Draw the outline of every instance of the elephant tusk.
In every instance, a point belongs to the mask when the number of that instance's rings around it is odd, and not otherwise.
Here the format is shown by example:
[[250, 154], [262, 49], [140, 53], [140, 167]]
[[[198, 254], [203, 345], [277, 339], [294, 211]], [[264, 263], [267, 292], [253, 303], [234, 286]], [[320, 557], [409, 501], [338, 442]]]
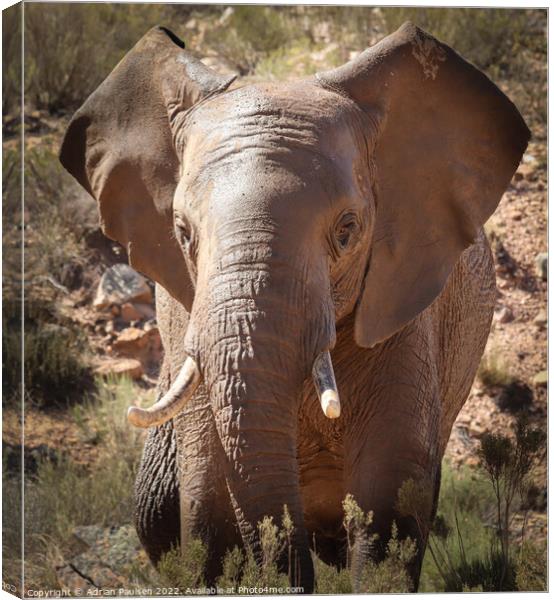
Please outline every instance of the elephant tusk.
[[328, 418], [335, 419], [340, 416], [340, 401], [334, 374], [331, 358], [329, 351], [324, 351], [315, 359], [312, 370], [312, 374], [316, 390], [324, 413]]
[[151, 407], [144, 409], [134, 406], [129, 407], [127, 414], [127, 418], [130, 423], [136, 427], [145, 428], [157, 426], [167, 422], [183, 409], [200, 383], [200, 373], [196, 362], [190, 357], [188, 357], [182, 367], [177, 377], [166, 394]]

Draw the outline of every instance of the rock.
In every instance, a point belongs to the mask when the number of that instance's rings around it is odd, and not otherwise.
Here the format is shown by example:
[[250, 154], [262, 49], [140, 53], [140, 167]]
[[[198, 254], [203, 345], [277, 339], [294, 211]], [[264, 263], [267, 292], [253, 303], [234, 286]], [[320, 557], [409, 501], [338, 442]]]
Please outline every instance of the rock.
[[523, 179], [530, 180], [534, 179], [536, 173], [536, 169], [533, 163], [523, 163], [519, 165], [519, 166], [514, 176], [515, 181], [520, 181]]
[[123, 263], [118, 263], [105, 271], [101, 278], [93, 305], [98, 309], [106, 308], [112, 304], [119, 305], [129, 302], [133, 302], [152, 303], [152, 293], [146, 279], [128, 265]]
[[129, 327], [122, 331], [114, 342], [113, 347], [115, 352], [127, 356], [138, 356], [148, 343], [148, 333], [135, 327]]
[[548, 383], [548, 372], [547, 370], [543, 370], [536, 374], [533, 378], [533, 384], [540, 387], [546, 387]]
[[514, 320], [514, 316], [512, 311], [509, 307], [505, 306], [495, 314], [495, 318], [497, 322], [504, 324], [510, 322]]
[[546, 326], [547, 322], [547, 315], [546, 310], [542, 309], [538, 312], [538, 313], [533, 320], [533, 322], [537, 327], [542, 328]]
[[114, 342], [113, 347], [114, 352], [118, 355], [133, 358], [140, 360], [143, 364], [148, 365], [159, 362], [161, 358], [162, 350], [161, 340], [158, 328], [154, 326], [146, 330], [142, 330], [135, 327], [130, 327], [122, 331]]
[[154, 319], [156, 314], [154, 308], [150, 304], [140, 303], [136, 303], [132, 305], [141, 316], [141, 320], [150, 320]]
[[478, 421], [475, 421], [471, 423], [468, 429], [469, 433], [471, 436], [479, 438], [483, 436], [486, 432], [486, 428]]
[[510, 412], [517, 412], [530, 406], [533, 400], [533, 392], [526, 384], [518, 382], [514, 382], [505, 387], [495, 399], [495, 401], [500, 410]]
[[56, 574], [63, 588], [68, 589], [76, 595], [95, 595], [92, 591], [100, 588], [104, 590], [128, 588], [128, 573], [129, 565], [137, 564], [140, 554], [140, 543], [133, 526], [129, 525], [119, 527], [103, 528], [99, 526], [88, 526], [76, 527], [73, 533], [75, 540], [80, 544], [81, 552], [69, 559], [67, 563], [56, 567]]
[[142, 313], [137, 310], [134, 304], [127, 302], [122, 305], [121, 308], [120, 317], [124, 322], [129, 323], [133, 321], [139, 321], [143, 319]]
[[141, 363], [139, 360], [132, 358], [113, 358], [102, 363], [94, 370], [98, 375], [105, 376], [127, 376], [134, 380], [140, 379], [143, 374], [143, 368]]
[[535, 259], [535, 263], [537, 275], [539, 277], [544, 281], [548, 280], [547, 279], [548, 271], [548, 257], [547, 253], [539, 253]]

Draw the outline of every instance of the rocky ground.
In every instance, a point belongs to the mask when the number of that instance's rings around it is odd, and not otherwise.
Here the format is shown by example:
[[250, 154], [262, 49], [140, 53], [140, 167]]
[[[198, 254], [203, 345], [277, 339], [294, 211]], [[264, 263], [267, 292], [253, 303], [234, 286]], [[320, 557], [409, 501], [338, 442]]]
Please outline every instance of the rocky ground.
[[[521, 164], [495, 213], [485, 227], [494, 251], [497, 277], [497, 299], [491, 331], [482, 367], [469, 396], [454, 425], [445, 456], [455, 465], [477, 466], [476, 452], [481, 436], [486, 432], [511, 434], [517, 416], [522, 411], [529, 415], [531, 423], [541, 427], [546, 427], [547, 409], [547, 320], [546, 304], [547, 284], [547, 206], [545, 145], [541, 142], [531, 142]], [[529, 527], [538, 538], [544, 539], [547, 533], [546, 512], [546, 463], [541, 463], [535, 470], [536, 487], [541, 490], [529, 518]], [[487, 373], [491, 369], [495, 372], [488, 383]]]

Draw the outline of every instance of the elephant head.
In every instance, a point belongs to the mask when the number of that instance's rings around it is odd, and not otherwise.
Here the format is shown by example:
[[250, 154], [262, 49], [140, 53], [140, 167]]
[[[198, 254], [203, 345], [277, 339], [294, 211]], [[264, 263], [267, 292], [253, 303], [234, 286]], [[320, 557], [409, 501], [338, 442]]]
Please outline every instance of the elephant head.
[[257, 551], [256, 524], [264, 514], [280, 515], [286, 503], [297, 526], [295, 538], [301, 582], [309, 582], [313, 572], [303, 520], [296, 455], [296, 424], [303, 381], [313, 376], [325, 414], [337, 418], [341, 410], [330, 357], [339, 323], [352, 314], [356, 345], [371, 348], [401, 329], [438, 297], [456, 261], [497, 206], [527, 144], [529, 132], [516, 108], [485, 75], [426, 33], [409, 23], [342, 67], [300, 81], [229, 88], [233, 80], [212, 72], [185, 50], [181, 41], [164, 28], [154, 28], [135, 46], [72, 118], [61, 149], [61, 163], [97, 199], [104, 232], [127, 247], [131, 264], [158, 282], [191, 313], [184, 343], [188, 357], [168, 393], [150, 409], [131, 408], [129, 420], [139, 426], [157, 426], [179, 413], [202, 379], [208, 391], [223, 452], [229, 494], [243, 539]]

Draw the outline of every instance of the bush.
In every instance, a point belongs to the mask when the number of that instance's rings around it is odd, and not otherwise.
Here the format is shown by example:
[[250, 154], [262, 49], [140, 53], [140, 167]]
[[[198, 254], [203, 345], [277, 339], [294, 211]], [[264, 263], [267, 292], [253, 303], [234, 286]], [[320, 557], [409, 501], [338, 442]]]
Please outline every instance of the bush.
[[19, 169], [21, 156], [17, 148], [6, 151], [3, 158], [4, 173], [3, 208], [4, 226], [3, 249], [4, 282], [3, 293], [3, 381], [6, 391], [4, 402], [13, 401], [20, 396], [22, 343], [25, 345], [24, 382], [28, 398], [39, 404], [60, 403], [91, 382], [87, 356], [88, 344], [84, 333], [61, 311], [62, 299], [69, 291], [66, 286], [73, 287], [80, 282], [80, 277], [88, 256], [82, 239], [85, 230], [91, 220], [92, 201], [79, 202], [75, 187], [63, 172], [56, 155], [47, 141], [42, 145], [27, 149], [24, 174], [25, 180], [25, 279], [24, 334], [22, 339], [21, 328], [21, 204]]
[[506, 387], [512, 384], [517, 380], [511, 372], [502, 355], [496, 348], [490, 347], [485, 353], [482, 358], [478, 369], [477, 376], [482, 383], [488, 387]]
[[108, 74], [130, 48], [152, 27], [165, 20], [169, 13], [164, 5], [70, 4], [51, 4], [37, 3], [25, 7], [25, 93], [29, 103], [35, 107], [53, 112], [77, 108]]
[[[450, 469], [446, 469], [437, 515], [430, 536], [422, 574], [422, 591], [460, 592], [465, 591], [511, 591], [531, 589], [546, 589], [545, 571], [546, 557], [543, 549], [533, 553], [525, 542], [518, 551], [513, 547], [512, 526], [515, 510], [527, 493], [530, 483], [529, 474], [535, 461], [541, 458], [546, 436], [541, 431], [530, 429], [523, 416], [517, 422], [514, 441], [503, 435], [487, 434], [483, 436], [479, 453], [483, 470], [478, 474], [465, 470], [455, 478]], [[403, 495], [412, 496], [415, 484], [403, 486]], [[413, 515], [417, 510], [417, 502], [412, 502], [406, 513]]]
[[204, 576], [204, 572], [207, 556], [207, 551], [205, 546], [199, 539], [191, 539], [182, 550], [178, 547], [164, 554], [158, 564], [158, 568], [161, 585], [171, 586], [179, 588], [181, 594], [190, 594], [192, 590], [205, 587]]
[[547, 565], [548, 565], [546, 544], [536, 545], [525, 541], [522, 545], [518, 561], [515, 569], [516, 573], [516, 586], [519, 591], [547, 591]]
[[2, 112], [4, 116], [11, 111], [19, 111], [21, 102], [20, 96], [21, 90], [22, 62], [21, 59], [21, 25], [22, 21], [21, 17], [23, 8], [22, 4], [16, 4], [2, 11], [2, 20], [3, 24], [2, 33], [2, 48], [4, 59], [2, 73], [2, 85], [3, 89], [2, 100]]
[[291, 12], [284, 7], [270, 6], [234, 6], [207, 32], [205, 40], [206, 44], [231, 61], [242, 74], [252, 73], [260, 60], [292, 43], [296, 37], [302, 37], [300, 32], [295, 26], [294, 20], [290, 18]]
[[536, 33], [535, 24], [539, 11], [515, 9], [459, 8], [416, 8], [381, 8], [388, 31], [393, 31], [406, 21], [411, 21], [446, 43], [481, 69], [500, 71], [500, 74], [505, 73], [514, 57], [514, 53], [529, 47], [536, 50], [538, 41], [532, 34]]
[[[47, 586], [51, 589], [58, 589], [54, 566], [64, 562], [64, 555], [69, 557], [73, 548], [72, 533], [77, 526], [90, 525], [108, 526], [131, 524], [133, 519], [133, 497], [134, 481], [140, 459], [143, 433], [128, 426], [125, 420], [126, 408], [136, 400], [137, 395], [145, 396], [128, 379], [97, 382], [98, 394], [89, 397], [81, 408], [73, 408], [76, 425], [86, 436], [93, 432], [99, 447], [98, 457], [92, 464], [84, 465], [76, 462], [66, 455], [61, 455], [55, 460], [46, 460], [40, 463], [35, 477], [27, 479], [25, 485], [25, 562], [29, 578], [37, 588]], [[148, 404], [152, 398], [143, 400]]]

